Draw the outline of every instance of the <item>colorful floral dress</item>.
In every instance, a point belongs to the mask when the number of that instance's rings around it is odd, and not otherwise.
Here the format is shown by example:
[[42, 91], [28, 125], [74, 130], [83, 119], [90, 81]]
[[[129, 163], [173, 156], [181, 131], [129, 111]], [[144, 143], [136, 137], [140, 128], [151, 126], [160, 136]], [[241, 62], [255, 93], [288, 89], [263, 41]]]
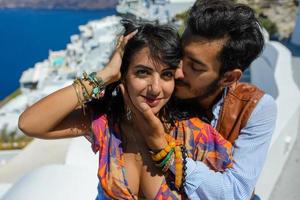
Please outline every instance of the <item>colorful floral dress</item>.
[[[125, 172], [123, 151], [121, 143], [121, 137], [119, 129], [117, 125], [109, 126], [108, 120], [106, 115], [101, 115], [94, 119], [92, 126], [93, 130], [92, 143], [92, 148], [95, 153], [99, 151], [99, 163], [98, 174], [100, 191], [103, 191], [103, 198], [98, 197], [98, 199], [137, 199], [137, 197], [132, 194], [128, 186], [128, 183], [125, 176]], [[227, 141], [217, 132], [210, 125], [203, 122], [197, 118], [192, 118], [190, 119], [177, 122], [176, 126], [170, 134], [175, 138], [183, 141], [188, 151], [188, 157], [205, 163], [210, 169], [221, 172], [228, 168], [232, 167], [233, 162], [231, 155], [231, 144]], [[171, 199], [169, 200], [182, 199], [182, 197], [179, 193], [172, 189], [172, 185], [169, 181], [173, 178], [171, 171], [169, 173], [162, 183], [155, 199], [160, 200]]]

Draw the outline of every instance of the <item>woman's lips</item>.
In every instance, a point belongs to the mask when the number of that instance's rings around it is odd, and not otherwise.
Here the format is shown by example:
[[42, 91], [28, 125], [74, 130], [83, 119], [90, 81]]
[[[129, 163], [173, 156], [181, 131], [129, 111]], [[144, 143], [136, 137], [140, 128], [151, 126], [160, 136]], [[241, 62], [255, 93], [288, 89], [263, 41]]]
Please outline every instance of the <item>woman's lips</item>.
[[154, 98], [156, 99], [144, 97], [146, 101], [146, 102], [150, 107], [154, 107], [158, 105], [160, 103], [161, 99], [162, 98]]

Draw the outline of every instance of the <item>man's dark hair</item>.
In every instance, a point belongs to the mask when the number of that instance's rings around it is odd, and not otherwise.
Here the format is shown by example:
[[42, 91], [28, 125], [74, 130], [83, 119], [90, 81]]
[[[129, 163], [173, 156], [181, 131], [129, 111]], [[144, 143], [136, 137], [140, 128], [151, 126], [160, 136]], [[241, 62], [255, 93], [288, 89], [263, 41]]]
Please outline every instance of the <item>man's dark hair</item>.
[[241, 4], [236, 4], [228, 0], [198, 0], [192, 7], [189, 12], [189, 17], [187, 23], [187, 27], [191, 34], [204, 39], [205, 40], [225, 39], [224, 45], [219, 54], [218, 58], [221, 63], [220, 73], [221, 75], [228, 71], [238, 68], [243, 71], [249, 67], [253, 60], [257, 58], [262, 51], [264, 44], [264, 39], [261, 30], [261, 28], [253, 10], [249, 6]]

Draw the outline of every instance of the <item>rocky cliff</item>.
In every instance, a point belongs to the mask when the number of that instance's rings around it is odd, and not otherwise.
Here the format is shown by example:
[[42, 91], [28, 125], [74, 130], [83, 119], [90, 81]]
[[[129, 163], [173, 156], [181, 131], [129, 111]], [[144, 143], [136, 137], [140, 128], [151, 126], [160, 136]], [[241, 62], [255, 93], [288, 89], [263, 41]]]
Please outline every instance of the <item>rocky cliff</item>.
[[243, 3], [247, 4], [254, 8], [255, 10], [269, 18], [272, 22], [276, 24], [279, 38], [288, 38], [293, 31], [295, 26], [297, 12], [298, 0], [235, 0], [236, 2]]
[[102, 8], [113, 7], [117, 4], [117, 0], [50, 0], [52, 1], [46, 0], [0, 0], [0, 8], [21, 8], [52, 9], [97, 9]]

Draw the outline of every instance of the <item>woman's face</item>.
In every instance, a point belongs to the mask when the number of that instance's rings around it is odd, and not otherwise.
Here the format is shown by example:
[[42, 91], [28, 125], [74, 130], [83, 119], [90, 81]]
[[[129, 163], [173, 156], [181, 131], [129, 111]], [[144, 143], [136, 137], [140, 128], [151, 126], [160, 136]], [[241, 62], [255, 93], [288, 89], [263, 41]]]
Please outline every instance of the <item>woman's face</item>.
[[141, 105], [141, 103], [147, 103], [152, 110], [154, 114], [157, 114], [160, 110], [167, 102], [170, 98], [174, 89], [174, 78], [175, 70], [161, 63], [155, 62], [151, 59], [149, 48], [145, 47], [133, 55], [128, 67], [128, 72], [125, 79], [128, 92], [130, 98], [134, 105], [137, 106]]

